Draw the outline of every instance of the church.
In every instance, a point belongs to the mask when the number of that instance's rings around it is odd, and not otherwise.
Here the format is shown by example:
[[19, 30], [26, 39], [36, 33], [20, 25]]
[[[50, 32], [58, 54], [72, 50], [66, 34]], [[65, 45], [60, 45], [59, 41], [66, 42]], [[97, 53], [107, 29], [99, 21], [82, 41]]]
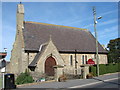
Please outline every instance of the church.
[[[84, 65], [87, 64], [88, 60], [91, 59], [96, 63], [96, 49], [95, 38], [91, 33], [91, 32], [86, 29], [79, 28], [66, 26], [50, 24], [37, 22], [28, 21], [24, 21], [24, 5], [20, 3], [17, 7], [17, 13], [16, 30], [16, 34], [15, 41], [13, 45], [13, 50], [12, 48], [11, 55], [10, 64], [6, 66], [8, 74], [9, 73], [13, 73], [16, 75], [18, 75], [23, 72], [27, 69], [34, 75], [41, 74], [45, 74], [49, 76], [54, 76], [55, 72], [54, 70], [54, 66], [59, 66], [63, 68], [64, 73], [69, 74], [81, 74], [81, 69], [80, 65]], [[108, 53], [98, 42], [99, 58], [99, 64], [107, 64], [107, 53]]]

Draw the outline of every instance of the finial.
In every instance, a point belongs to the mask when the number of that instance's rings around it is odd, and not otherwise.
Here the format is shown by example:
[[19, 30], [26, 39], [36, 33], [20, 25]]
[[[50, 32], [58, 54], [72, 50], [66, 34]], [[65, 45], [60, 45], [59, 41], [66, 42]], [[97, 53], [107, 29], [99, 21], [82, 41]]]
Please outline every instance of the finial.
[[21, 0], [20, 3], [21, 4], [22, 4]]

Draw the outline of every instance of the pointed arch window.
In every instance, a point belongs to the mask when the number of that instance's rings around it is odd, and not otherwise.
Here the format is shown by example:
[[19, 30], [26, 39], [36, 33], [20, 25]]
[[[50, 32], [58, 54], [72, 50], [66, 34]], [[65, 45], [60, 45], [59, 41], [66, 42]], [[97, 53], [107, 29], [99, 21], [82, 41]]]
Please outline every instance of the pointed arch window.
[[85, 62], [87, 65], [87, 55], [85, 55]]
[[86, 64], [84, 62], [84, 55], [82, 55], [82, 64]]
[[71, 67], [73, 64], [73, 57], [74, 56], [70, 55], [70, 63]]

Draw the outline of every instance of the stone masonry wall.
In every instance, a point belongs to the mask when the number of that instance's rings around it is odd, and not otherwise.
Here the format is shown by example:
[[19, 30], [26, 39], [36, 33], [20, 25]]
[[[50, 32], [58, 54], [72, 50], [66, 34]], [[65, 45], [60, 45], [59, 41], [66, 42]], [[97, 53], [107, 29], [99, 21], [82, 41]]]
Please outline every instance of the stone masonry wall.
[[37, 65], [36, 72], [44, 73], [45, 72], [45, 68], [44, 65], [45, 67], [45, 62], [48, 57], [52, 55], [53, 58], [55, 58], [57, 66], [58, 65], [64, 65], [64, 62], [62, 58], [57, 50], [57, 49], [54, 45], [52, 41], [50, 40], [45, 50], [42, 54], [39, 60]]
[[23, 58], [25, 58], [24, 55], [25, 55], [24, 50], [24, 43], [23, 34], [23, 30], [22, 32], [23, 27], [24, 13], [24, 6], [22, 4], [18, 4], [17, 13], [17, 19], [16, 23], [17, 21], [16, 28], [17, 26], [16, 30], [16, 34], [15, 41], [13, 45], [13, 48], [11, 52], [10, 64], [10, 68], [7, 68], [10, 73], [14, 73], [16, 75], [21, 73], [22, 71], [23, 73], [24, 68], [23, 64], [24, 66], [24, 61], [25, 61], [27, 60]]
[[[65, 62], [65, 66], [64, 69], [66, 73], [76, 74], [75, 73], [75, 54], [65, 54], [60, 54]], [[84, 63], [85, 65], [86, 64], [85, 60], [85, 56], [87, 56], [87, 62], [89, 58], [90, 60], [92, 58], [95, 62], [96, 65], [96, 60], [93, 58], [95, 58], [95, 54], [80, 54], [76, 54], [77, 64], [77, 71], [79, 75], [81, 72], [81, 67], [79, 66], [83, 64], [82, 61], [82, 56], [84, 55]], [[99, 64], [107, 64], [108, 63], [107, 60], [107, 55], [105, 54], [99, 54]], [[73, 59], [72, 57], [72, 61], [73, 65], [70, 64], [70, 56], [72, 55]]]

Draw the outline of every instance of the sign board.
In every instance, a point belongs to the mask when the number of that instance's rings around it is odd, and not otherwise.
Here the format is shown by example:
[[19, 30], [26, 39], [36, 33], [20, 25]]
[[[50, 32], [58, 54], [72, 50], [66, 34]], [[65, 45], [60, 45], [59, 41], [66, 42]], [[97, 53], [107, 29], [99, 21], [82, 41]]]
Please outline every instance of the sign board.
[[2, 73], [5, 73], [6, 69], [4, 66], [1, 70]]
[[41, 78], [41, 82], [45, 81], [45, 78]]
[[94, 59], [89, 59], [87, 62], [87, 64], [94, 65], [96, 63], [92, 60]]

